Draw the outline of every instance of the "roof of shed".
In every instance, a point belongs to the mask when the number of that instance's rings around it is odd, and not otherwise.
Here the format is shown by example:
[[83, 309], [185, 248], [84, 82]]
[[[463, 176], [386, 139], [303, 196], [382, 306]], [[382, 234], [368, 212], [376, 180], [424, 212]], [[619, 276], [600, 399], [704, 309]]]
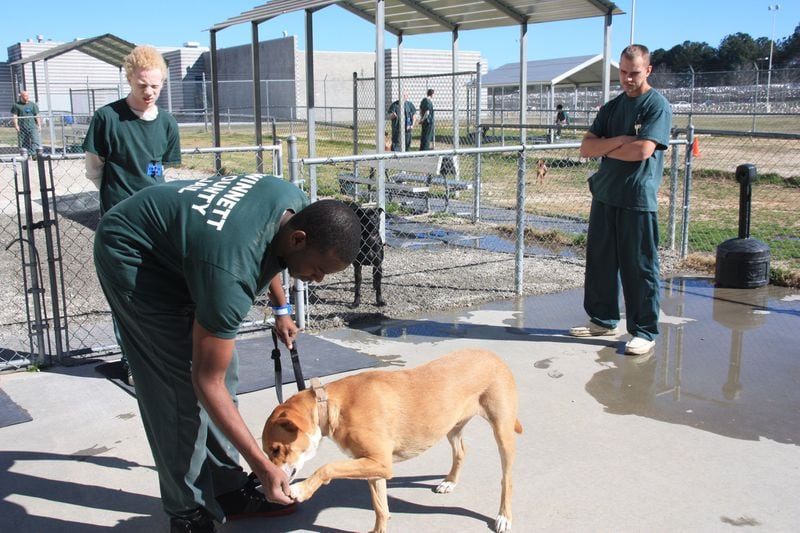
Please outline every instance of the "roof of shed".
[[[603, 77], [603, 54], [580, 56], [531, 61], [527, 62], [527, 75], [528, 85], [557, 85], [584, 86], [601, 85]], [[509, 63], [488, 72], [481, 80], [481, 84], [485, 87], [518, 87], [520, 75], [520, 62]], [[611, 61], [611, 79], [619, 79], [619, 66], [617, 62]]]
[[[623, 14], [622, 10], [609, 0], [384, 0], [385, 20], [385, 29], [394, 34], [412, 35], [467, 30], [516, 25], [526, 21], [528, 24]], [[334, 4], [370, 22], [375, 22], [376, 0], [273, 0], [214, 25], [209, 30], [215, 31], [246, 22], [259, 23], [284, 14], [302, 10], [315, 11]]]
[[105, 62], [117, 67], [122, 67], [125, 58], [137, 45], [108, 33], [99, 36], [77, 40], [59, 45], [39, 53], [14, 61], [10, 65], [26, 64], [50, 59], [57, 56], [74, 50], [78, 50], [94, 58]]

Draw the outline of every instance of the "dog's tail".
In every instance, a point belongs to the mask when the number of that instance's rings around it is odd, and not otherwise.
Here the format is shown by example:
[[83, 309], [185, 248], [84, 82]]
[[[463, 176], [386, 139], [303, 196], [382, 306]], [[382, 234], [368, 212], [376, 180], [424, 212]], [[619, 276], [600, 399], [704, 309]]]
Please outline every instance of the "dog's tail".
[[519, 434], [521, 434], [523, 431], [521, 424], [517, 418], [515, 421], [514, 431]]

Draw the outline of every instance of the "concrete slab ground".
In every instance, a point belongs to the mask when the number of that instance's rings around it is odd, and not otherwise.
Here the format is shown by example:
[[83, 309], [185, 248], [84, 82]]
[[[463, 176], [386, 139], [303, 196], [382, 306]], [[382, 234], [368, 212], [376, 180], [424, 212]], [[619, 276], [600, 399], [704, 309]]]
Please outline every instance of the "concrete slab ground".
[[[326, 332], [322, 337], [376, 358], [388, 369], [415, 366], [461, 347], [478, 347], [496, 351], [513, 369], [519, 391], [521, 424], [514, 474], [514, 531], [740, 531], [744, 525], [763, 531], [797, 531], [800, 517], [800, 379], [800, 291], [769, 287], [747, 290], [715, 289], [709, 279], [670, 279], [663, 283], [661, 334], [652, 355], [633, 358], [621, 355], [626, 334], [615, 338], [576, 339], [564, 336], [568, 326], [584, 323], [580, 290], [533, 297], [361, 328]], [[168, 531], [168, 520], [161, 510], [156, 476], [134, 398], [87, 366], [0, 376], [0, 387], [34, 420], [0, 429], [0, 531], [50, 532], [133, 531]], [[449, 468], [450, 448], [444, 441], [418, 458], [397, 465], [388, 487], [392, 532], [439, 531], [479, 532], [491, 530], [499, 504], [500, 463], [488, 424], [478, 418], [466, 427], [467, 456], [461, 481], [453, 494], [441, 495], [431, 492]], [[370, 530], [374, 521], [366, 482], [360, 480], [335, 480], [292, 515], [275, 519], [254, 519], [220, 526], [222, 532], [269, 531], [345, 532]], [[239, 408], [256, 436], [277, 401], [273, 388], [241, 395]], [[333, 443], [325, 441], [300, 478], [325, 462], [344, 457]]]

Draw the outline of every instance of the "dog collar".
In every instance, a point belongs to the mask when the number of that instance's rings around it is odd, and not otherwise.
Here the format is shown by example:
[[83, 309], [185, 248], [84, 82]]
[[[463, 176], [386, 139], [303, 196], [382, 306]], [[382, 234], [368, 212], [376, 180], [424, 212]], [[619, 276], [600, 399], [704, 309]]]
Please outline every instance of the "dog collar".
[[311, 388], [316, 399], [319, 422], [320, 430], [323, 435], [327, 435], [329, 429], [328, 424], [328, 397], [324, 386], [323, 386], [318, 378], [314, 377], [310, 381]]

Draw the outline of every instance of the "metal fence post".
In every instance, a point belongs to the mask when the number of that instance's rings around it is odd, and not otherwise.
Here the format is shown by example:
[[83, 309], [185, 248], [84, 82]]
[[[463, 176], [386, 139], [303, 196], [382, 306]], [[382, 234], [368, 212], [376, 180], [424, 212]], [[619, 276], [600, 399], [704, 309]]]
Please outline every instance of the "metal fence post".
[[[20, 239], [24, 240], [28, 250], [28, 260], [25, 262], [24, 245], [20, 248], [23, 260], [23, 267], [29, 267], [30, 286], [26, 288], [26, 293], [32, 295], [34, 316], [32, 325], [30, 321], [30, 311], [28, 311], [28, 333], [32, 356], [34, 352], [38, 357], [37, 363], [47, 366], [51, 363], [49, 352], [45, 349], [50, 337], [45, 337], [47, 326], [44, 301], [44, 289], [41, 285], [40, 269], [41, 265], [36, 244], [34, 231], [36, 224], [33, 218], [33, 212], [30, 174], [28, 154], [27, 149], [22, 149], [20, 159], [22, 183], [22, 190], [17, 194], [23, 197], [25, 216], [25, 223], [20, 228]], [[34, 349], [34, 337], [36, 346], [36, 353]], [[28, 300], [26, 296], [26, 307], [28, 307]], [[22, 230], [26, 232], [22, 238]]]
[[[64, 322], [62, 327], [62, 317], [61, 306], [64, 301], [63, 294], [59, 297], [59, 287], [63, 288], [58, 280], [63, 278], [63, 271], [60, 279], [56, 274], [56, 263], [61, 263], [61, 257], [55, 246], [53, 238], [53, 227], [57, 224], [55, 217], [51, 217], [55, 205], [51, 206], [50, 198], [53, 188], [48, 187], [46, 170], [43, 150], [39, 149], [37, 153], [37, 161], [43, 217], [41, 223], [44, 230], [47, 258], [53, 322], [54, 326], [53, 333], [57, 358], [60, 362], [65, 352], [62, 345], [61, 335], [63, 330], [66, 338], [68, 336], [66, 325], [66, 313], [64, 313]], [[56, 237], [58, 237], [58, 230], [56, 226]]]
[[[358, 145], [359, 136], [358, 119], [358, 73], [354, 71], [352, 75], [353, 83], [352, 99], [353, 119], [353, 154], [359, 154]], [[357, 167], [356, 163], [353, 163], [353, 174], [357, 176]]]
[[526, 221], [525, 210], [525, 185], [526, 163], [526, 152], [524, 144], [522, 150], [518, 153], [517, 194], [516, 223], [515, 273], [515, 293], [520, 296], [523, 292], [524, 258], [525, 241], [524, 241]]
[[[295, 308], [295, 320], [298, 328], [304, 329], [306, 322], [306, 287], [304, 282], [299, 279], [295, 279], [294, 286], [292, 290], [292, 297]], [[290, 178], [291, 182], [299, 187], [300, 183], [299, 174], [299, 166], [297, 142], [297, 136], [291, 135], [287, 139], [289, 154]], [[288, 273], [284, 270], [282, 274], [284, 277], [284, 289], [288, 284]], [[316, 201], [315, 194], [309, 199], [313, 202]], [[316, 187], [310, 187], [311, 191], [316, 191]]]
[[[472, 222], [475, 223], [480, 219], [480, 208], [481, 160], [481, 155], [479, 152], [475, 157], [474, 182], [473, 186], [474, 192]], [[478, 62], [476, 68], [476, 118], [475, 122], [476, 126], [476, 147], [480, 149], [482, 142], [483, 129], [481, 123], [481, 73], [480, 62]]]
[[680, 257], [685, 260], [688, 254], [688, 231], [690, 211], [690, 201], [692, 174], [692, 168], [693, 156], [692, 151], [694, 140], [694, 126], [690, 124], [688, 129], [685, 170], [683, 197], [683, 210], [682, 231]]
[[[673, 144], [671, 151], [671, 172], [670, 191], [669, 210], [667, 236], [668, 246], [670, 250], [675, 250], [675, 227], [676, 221], [677, 199], [678, 163], [678, 144]], [[678, 133], [677, 131], [672, 134], [672, 138], [677, 141]]]

